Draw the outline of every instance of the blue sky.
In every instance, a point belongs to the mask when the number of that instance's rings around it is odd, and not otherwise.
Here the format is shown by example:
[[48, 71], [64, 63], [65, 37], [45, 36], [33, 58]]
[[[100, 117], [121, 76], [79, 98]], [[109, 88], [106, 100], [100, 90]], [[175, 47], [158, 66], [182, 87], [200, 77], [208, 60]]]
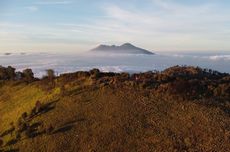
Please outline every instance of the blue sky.
[[90, 49], [100, 44], [121, 44], [127, 42], [132, 43], [136, 45], [150, 50], [165, 51], [230, 51], [230, 0], [128, 0], [50, 0], [0, 0], [0, 52], [17, 51], [23, 52], [28, 51], [73, 51], [78, 52]]

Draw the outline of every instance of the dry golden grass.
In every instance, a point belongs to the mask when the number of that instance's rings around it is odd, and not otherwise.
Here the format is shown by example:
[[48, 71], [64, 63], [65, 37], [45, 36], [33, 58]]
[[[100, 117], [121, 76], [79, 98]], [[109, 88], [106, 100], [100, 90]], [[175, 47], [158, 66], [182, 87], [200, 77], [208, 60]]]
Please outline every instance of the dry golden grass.
[[[154, 90], [148, 89], [137, 89], [131, 86], [124, 86], [102, 85], [94, 83], [92, 79], [90, 77], [83, 79], [78, 79], [63, 83], [59, 77], [55, 81], [55, 86], [51, 89], [45, 90], [50, 87], [44, 87], [44, 83], [38, 81], [27, 85], [23, 83], [16, 84], [9, 82], [0, 87], [0, 135], [9, 128], [12, 121], [16, 126], [16, 122], [23, 112], [30, 113], [35, 106], [36, 101], [40, 101], [43, 105], [50, 104], [51, 108], [35, 116], [30, 119], [30, 124], [33, 125], [37, 124], [36, 130], [39, 134], [30, 138], [23, 134], [21, 138], [13, 143], [7, 144], [10, 140], [15, 139], [15, 133], [2, 136], [4, 144], [0, 149], [4, 150], [13, 150], [25, 152], [34, 151], [41, 152], [45, 151], [52, 152], [74, 151], [89, 152], [116, 152], [177, 151], [229, 151], [230, 147], [230, 119], [227, 111], [219, 106], [209, 106], [204, 104], [199, 100], [190, 101], [181, 99], [169, 98], [163, 92], [160, 97]], [[50, 133], [43, 132], [51, 126], [55, 129]], [[64, 86], [64, 93], [61, 91]], [[210, 99], [201, 99], [205, 101]]]

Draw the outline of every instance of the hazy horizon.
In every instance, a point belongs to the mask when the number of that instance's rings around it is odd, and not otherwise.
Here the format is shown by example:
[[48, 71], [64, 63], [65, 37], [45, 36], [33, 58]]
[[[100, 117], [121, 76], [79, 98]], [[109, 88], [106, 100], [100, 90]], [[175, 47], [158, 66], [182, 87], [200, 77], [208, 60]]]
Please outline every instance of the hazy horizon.
[[128, 42], [145, 49], [158, 52], [189, 52], [193, 51], [198, 52], [216, 52], [221, 51], [230, 52], [230, 31], [229, 27], [230, 23], [230, 1], [224, 0], [219, 1], [215, 0], [186, 1], [178, 0], [142, 0], [144, 1], [130, 0], [125, 1], [117, 0], [100, 0], [96, 1], [84, 0], [36, 0], [32, 1], [22, 0], [1, 0], [0, 5], [0, 53], [13, 52], [85, 52], [95, 47], [100, 44], [117, 45]]

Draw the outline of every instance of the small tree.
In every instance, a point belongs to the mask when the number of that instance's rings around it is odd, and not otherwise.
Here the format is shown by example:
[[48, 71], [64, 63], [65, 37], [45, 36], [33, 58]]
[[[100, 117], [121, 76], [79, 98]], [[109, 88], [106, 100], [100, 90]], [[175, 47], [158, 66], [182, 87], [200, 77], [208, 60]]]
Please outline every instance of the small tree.
[[89, 71], [90, 74], [92, 78], [98, 78], [100, 75], [100, 70], [98, 69], [93, 69]]
[[16, 75], [15, 70], [16, 69], [10, 66], [7, 67], [7, 68], [0, 66], [0, 80], [10, 80], [11, 78], [11, 80], [15, 79]]
[[55, 73], [53, 69], [48, 69], [47, 71], [46, 69], [47, 77], [51, 80], [53, 80], [55, 77]]
[[7, 74], [9, 79], [11, 79], [11, 80], [15, 79], [16, 75], [15, 70], [16, 69], [10, 66], [9, 65], [6, 69]]
[[6, 80], [8, 78], [6, 68], [1, 66], [0, 67], [0, 80]]
[[34, 72], [33, 74], [32, 69], [26, 69], [24, 70], [23, 71], [23, 78], [28, 82], [32, 82], [34, 79]]

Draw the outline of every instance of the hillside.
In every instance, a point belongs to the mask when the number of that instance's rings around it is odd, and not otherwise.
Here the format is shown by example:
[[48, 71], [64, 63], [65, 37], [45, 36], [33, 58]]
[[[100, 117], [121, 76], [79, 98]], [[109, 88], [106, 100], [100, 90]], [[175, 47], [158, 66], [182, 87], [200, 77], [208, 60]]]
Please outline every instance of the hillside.
[[39, 152], [43, 151], [54, 152], [68, 152], [76, 151], [83, 152], [87, 151], [92, 152], [112, 152], [117, 151], [121, 152], [146, 151], [214, 151], [225, 152], [230, 149], [230, 75], [196, 67], [187, 67], [175, 66], [160, 72], [149, 72], [130, 75], [127, 73], [103, 73], [96, 69], [86, 72], [81, 71], [73, 73], [64, 74], [58, 77], [53, 76], [52, 70], [47, 71], [48, 76], [41, 79], [34, 78], [31, 70], [27, 69], [20, 73], [15, 73], [15, 69], [11, 67], [0, 67], [0, 152], [13, 151], [27, 152], [32, 151]]
[[96, 52], [110, 53], [117, 54], [144, 54], [151, 55], [155, 54], [153, 53], [152, 52], [135, 46], [129, 43], [126, 43], [120, 46], [112, 45], [113, 46], [104, 45], [100, 45], [97, 47], [91, 50], [91, 51], [95, 53]]

